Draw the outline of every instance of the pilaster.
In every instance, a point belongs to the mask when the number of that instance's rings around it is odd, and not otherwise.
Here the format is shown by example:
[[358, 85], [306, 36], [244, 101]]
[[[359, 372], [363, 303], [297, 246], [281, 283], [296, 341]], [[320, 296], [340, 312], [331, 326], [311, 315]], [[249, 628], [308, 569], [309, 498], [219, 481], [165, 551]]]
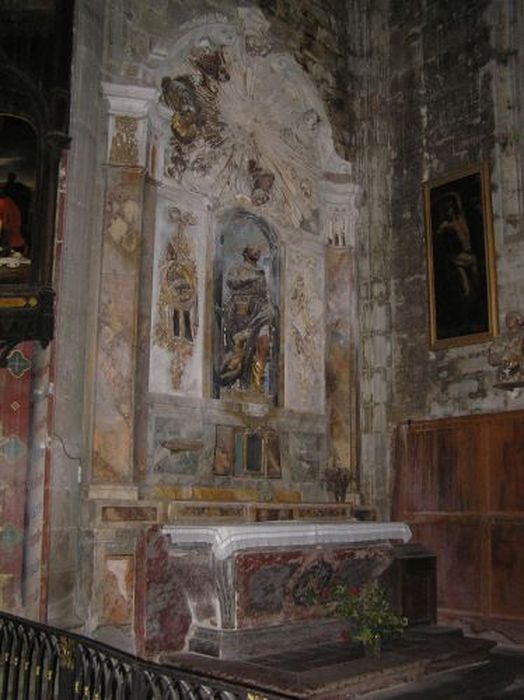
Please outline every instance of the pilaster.
[[137, 490], [133, 485], [134, 400], [137, 335], [138, 299], [143, 198], [147, 153], [147, 116], [149, 105], [155, 95], [155, 89], [103, 83], [103, 90], [108, 109], [108, 132], [103, 231], [103, 245], [99, 299], [92, 481], [90, 488], [90, 497], [107, 497], [107, 486], [111, 483], [113, 497], [137, 498]]

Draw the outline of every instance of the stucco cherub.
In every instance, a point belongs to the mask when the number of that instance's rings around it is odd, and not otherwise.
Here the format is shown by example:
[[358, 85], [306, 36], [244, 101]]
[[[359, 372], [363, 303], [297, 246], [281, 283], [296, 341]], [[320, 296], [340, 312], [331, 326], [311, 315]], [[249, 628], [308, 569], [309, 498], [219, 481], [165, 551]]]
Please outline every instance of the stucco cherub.
[[513, 388], [520, 385], [524, 385], [524, 317], [520, 313], [512, 311], [507, 313], [505, 318], [506, 332], [489, 348], [489, 364], [497, 367], [497, 384], [502, 388]]

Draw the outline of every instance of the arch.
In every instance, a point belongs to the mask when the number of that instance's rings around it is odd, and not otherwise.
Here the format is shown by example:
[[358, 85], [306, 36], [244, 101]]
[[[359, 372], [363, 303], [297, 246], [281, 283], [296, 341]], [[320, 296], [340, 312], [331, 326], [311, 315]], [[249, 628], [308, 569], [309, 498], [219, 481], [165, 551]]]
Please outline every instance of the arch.
[[37, 86], [24, 72], [12, 66], [2, 65], [0, 69], [0, 113], [11, 115], [28, 121], [40, 138], [51, 130], [47, 103]]

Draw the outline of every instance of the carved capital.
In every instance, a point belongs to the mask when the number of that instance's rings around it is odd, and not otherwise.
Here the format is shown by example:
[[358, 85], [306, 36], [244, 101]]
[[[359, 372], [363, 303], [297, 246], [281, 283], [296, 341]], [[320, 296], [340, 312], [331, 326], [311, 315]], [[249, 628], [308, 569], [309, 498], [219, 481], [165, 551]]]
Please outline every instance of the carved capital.
[[147, 116], [150, 105], [156, 101], [157, 93], [156, 89], [108, 83], [103, 83], [102, 87], [107, 103], [109, 120], [107, 154], [108, 162], [113, 165], [136, 167], [144, 168], [146, 164], [147, 142], [148, 133], [147, 124]]
[[356, 227], [359, 215], [359, 206], [361, 191], [360, 187], [349, 181], [349, 176], [336, 173], [324, 173], [324, 180], [322, 184], [323, 196], [325, 205], [323, 221], [324, 241], [328, 246], [343, 248], [349, 248], [354, 247], [356, 240]]

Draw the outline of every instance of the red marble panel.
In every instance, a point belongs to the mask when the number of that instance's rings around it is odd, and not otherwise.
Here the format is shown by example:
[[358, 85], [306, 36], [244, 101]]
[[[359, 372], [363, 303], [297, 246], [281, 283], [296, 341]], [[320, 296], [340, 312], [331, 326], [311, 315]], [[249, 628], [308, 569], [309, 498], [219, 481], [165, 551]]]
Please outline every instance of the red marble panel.
[[119, 625], [131, 623], [133, 609], [134, 587], [134, 557], [127, 555], [121, 556], [110, 556], [106, 557], [103, 575], [103, 590], [101, 624]]
[[450, 520], [446, 519], [434, 522], [412, 523], [413, 540], [426, 545], [437, 557], [437, 597], [438, 607], [455, 610], [467, 611], [480, 611], [482, 606], [483, 542], [485, 538], [485, 529], [480, 526], [480, 520]]
[[219, 426], [216, 426], [216, 436], [214, 460], [214, 473], [218, 475], [228, 475], [233, 472], [234, 464], [234, 440], [235, 432], [233, 427], [229, 426]]
[[493, 523], [491, 530], [491, 563], [492, 567], [491, 586], [491, 610], [493, 614], [524, 617], [524, 520]]
[[321, 550], [309, 549], [291, 551], [245, 552], [235, 556], [236, 620], [238, 629], [321, 618], [327, 616], [323, 602], [331, 597], [334, 589], [337, 585], [360, 586], [377, 578], [390, 565], [392, 558], [391, 546], [326, 547]]
[[153, 527], [142, 536], [137, 549], [136, 569], [135, 622], [137, 642], [137, 653], [141, 656], [152, 657], [159, 653], [179, 651], [185, 647], [190, 627], [193, 622], [213, 627], [217, 625], [218, 606], [216, 600], [215, 580], [212, 576], [209, 565], [209, 557], [207, 553], [194, 553], [190, 556], [174, 556], [169, 550], [169, 539], [161, 533], [157, 527]]

